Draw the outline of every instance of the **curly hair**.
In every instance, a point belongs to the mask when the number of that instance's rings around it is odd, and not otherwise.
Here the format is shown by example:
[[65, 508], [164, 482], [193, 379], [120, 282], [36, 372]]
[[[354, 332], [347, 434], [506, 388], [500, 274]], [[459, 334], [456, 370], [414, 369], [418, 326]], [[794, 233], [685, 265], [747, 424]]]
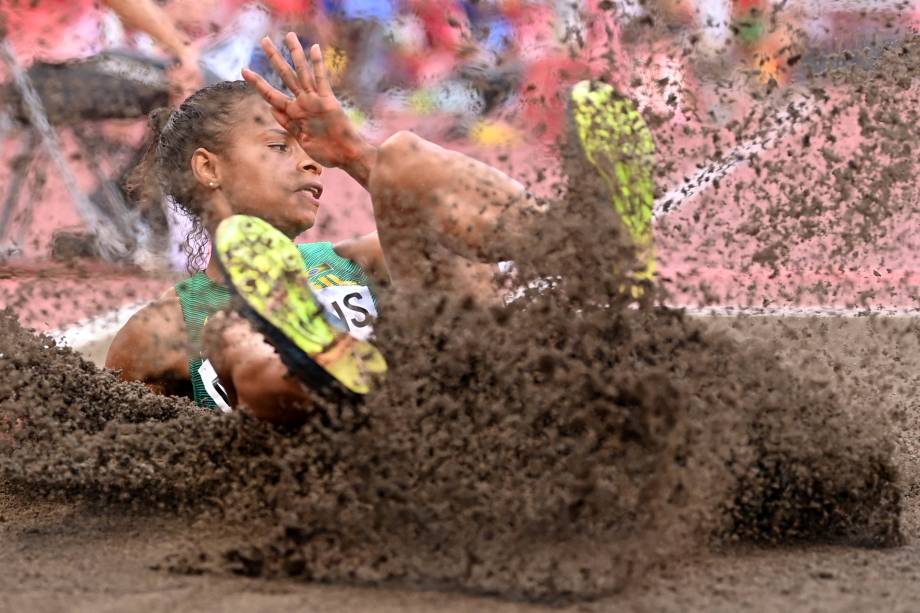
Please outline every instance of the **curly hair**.
[[132, 197], [142, 202], [160, 202], [165, 198], [170, 206], [189, 217], [193, 225], [182, 248], [188, 257], [187, 269], [190, 274], [206, 267], [209, 238], [202, 222], [203, 204], [199, 198], [196, 181], [189, 164], [195, 150], [201, 147], [219, 153], [227, 147], [227, 136], [235, 121], [240, 105], [245, 99], [259, 94], [244, 81], [224, 81], [199, 90], [188, 98], [175, 111], [163, 108], [152, 111], [149, 119], [150, 133], [143, 158], [128, 177], [125, 188]]

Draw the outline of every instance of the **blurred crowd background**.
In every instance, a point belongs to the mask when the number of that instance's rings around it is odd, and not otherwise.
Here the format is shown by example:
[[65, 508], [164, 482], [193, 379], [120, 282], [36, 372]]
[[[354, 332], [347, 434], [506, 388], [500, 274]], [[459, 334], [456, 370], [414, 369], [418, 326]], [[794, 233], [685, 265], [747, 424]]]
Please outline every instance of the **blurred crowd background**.
[[[0, 0], [3, 36], [0, 47], [0, 256], [6, 260], [82, 256], [128, 260], [140, 266], [181, 268], [182, 223], [166, 207], [141, 209], [122, 188], [125, 173], [140, 150], [146, 114], [153, 108], [178, 103], [199, 86], [236, 78], [246, 65], [273, 78], [258, 41], [266, 35], [279, 42], [284, 32], [295, 31], [304, 44], [321, 43], [336, 91], [370, 139], [380, 139], [397, 129], [410, 127], [435, 140], [468, 151], [517, 152], [517, 158], [543, 159], [559, 135], [567, 86], [584, 78], [604, 79], [637, 99], [652, 124], [723, 125], [737, 116], [757, 93], [807, 83], [833, 62], [871, 62], [874, 50], [913, 33], [920, 21], [920, 3], [882, 0], [233, 0]], [[340, 200], [312, 238], [339, 237], [367, 230], [372, 221], [355, 187], [333, 174]]]

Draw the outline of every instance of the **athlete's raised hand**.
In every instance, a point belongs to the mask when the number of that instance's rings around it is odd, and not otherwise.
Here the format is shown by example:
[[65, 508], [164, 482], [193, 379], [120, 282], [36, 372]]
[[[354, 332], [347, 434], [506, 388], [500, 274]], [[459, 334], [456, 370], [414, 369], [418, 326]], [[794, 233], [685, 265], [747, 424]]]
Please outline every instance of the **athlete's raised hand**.
[[280, 124], [295, 137], [306, 152], [315, 160], [324, 166], [344, 166], [352, 162], [360, 154], [366, 145], [345, 113], [330, 86], [320, 47], [316, 45], [311, 46], [309, 63], [295, 33], [288, 33], [285, 38], [285, 44], [291, 53], [294, 70], [267, 36], [262, 40], [261, 45], [273, 67], [294, 97], [289, 97], [271, 85], [259, 75], [248, 69], [243, 70], [242, 75], [262, 96], [272, 107], [272, 113]]

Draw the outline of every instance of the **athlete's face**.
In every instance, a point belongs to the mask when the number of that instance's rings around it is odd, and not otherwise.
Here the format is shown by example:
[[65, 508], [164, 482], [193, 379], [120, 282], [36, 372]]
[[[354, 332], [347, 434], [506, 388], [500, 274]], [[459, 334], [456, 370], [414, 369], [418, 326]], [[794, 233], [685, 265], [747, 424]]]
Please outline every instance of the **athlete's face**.
[[252, 95], [237, 108], [238, 120], [227, 136], [228, 146], [218, 159], [221, 166], [220, 191], [232, 214], [246, 214], [262, 218], [292, 238], [314, 225], [323, 188], [321, 175], [324, 169], [308, 155], [286, 131], [281, 128], [271, 114], [268, 104]]

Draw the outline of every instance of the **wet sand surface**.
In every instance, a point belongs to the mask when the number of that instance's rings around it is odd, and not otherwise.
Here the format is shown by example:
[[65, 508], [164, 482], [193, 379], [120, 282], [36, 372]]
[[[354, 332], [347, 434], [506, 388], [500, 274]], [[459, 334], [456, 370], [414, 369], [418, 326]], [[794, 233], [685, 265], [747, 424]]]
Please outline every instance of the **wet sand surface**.
[[[5, 522], [1, 547], [5, 570], [0, 583], [0, 606], [7, 611], [74, 611], [273, 611], [277, 610], [354, 611], [487, 611], [496, 613], [550, 610], [571, 611], [859, 611], [870, 610], [913, 611], [920, 593], [917, 582], [920, 547], [914, 543], [897, 549], [877, 551], [846, 547], [821, 546], [784, 549], [738, 549], [673, 564], [663, 570], [654, 570], [623, 593], [594, 601], [554, 607], [446, 592], [307, 584], [290, 580], [269, 581], [224, 575], [178, 575], [150, 569], [166, 555], [185, 545], [192, 534], [186, 521], [157, 519], [138, 526], [135, 519], [107, 520], [58, 507], [49, 510], [55, 517], [21, 519], [13, 516]], [[197, 537], [207, 535], [207, 530], [194, 530]]]
[[[849, 380], [858, 383], [869, 358], [873, 378], [884, 372], [899, 382], [881, 396], [867, 386], [853, 385], [850, 405], [860, 407], [862, 420], [899, 419], [893, 455], [903, 507], [901, 518], [902, 546], [877, 549], [832, 544], [777, 546], [726, 543], [655, 562], [631, 578], [621, 590], [598, 598], [562, 603], [561, 610], [584, 611], [644, 610], [698, 611], [913, 610], [920, 593], [916, 577], [920, 574], [920, 507], [916, 500], [918, 464], [916, 407], [912, 394], [920, 367], [920, 321], [909, 318], [711, 318], [713, 328], [727, 328], [740, 340], [773, 338], [850, 370]], [[545, 609], [545, 605], [452, 591], [312, 584], [297, 580], [244, 578], [221, 569], [187, 565], [187, 554], [202, 543], [218, 548], [252, 532], [252, 528], [201, 516], [104, 509], [87, 501], [38, 502], [5, 491], [0, 498], [0, 558], [5, 571], [0, 574], [0, 610], [128, 610], [212, 611], [225, 610], [250, 611], [304, 609], [324, 611], [528, 611]], [[860, 389], [867, 393], [866, 404], [859, 402]]]
[[[574, 611], [859, 611], [870, 610], [913, 611], [920, 593], [918, 585], [920, 546], [913, 543], [897, 549], [875, 551], [848, 547], [819, 546], [783, 549], [735, 549], [692, 560], [677, 562], [662, 570], [654, 570], [623, 593], [594, 601], [555, 607], [447, 592], [308, 584], [290, 580], [265, 581], [218, 574], [198, 576], [179, 575], [150, 569], [167, 555], [186, 545], [193, 532], [185, 521], [161, 519], [139, 523], [134, 519], [108, 520], [58, 507], [47, 510], [55, 517], [11, 518], [5, 522], [1, 547], [5, 570], [0, 581], [0, 608], [11, 611], [109, 611], [132, 610], [159, 611], [279, 611], [283, 610], [448, 612], [479, 611], [502, 613], [549, 610]], [[193, 536], [203, 538], [209, 531], [196, 529]]]

